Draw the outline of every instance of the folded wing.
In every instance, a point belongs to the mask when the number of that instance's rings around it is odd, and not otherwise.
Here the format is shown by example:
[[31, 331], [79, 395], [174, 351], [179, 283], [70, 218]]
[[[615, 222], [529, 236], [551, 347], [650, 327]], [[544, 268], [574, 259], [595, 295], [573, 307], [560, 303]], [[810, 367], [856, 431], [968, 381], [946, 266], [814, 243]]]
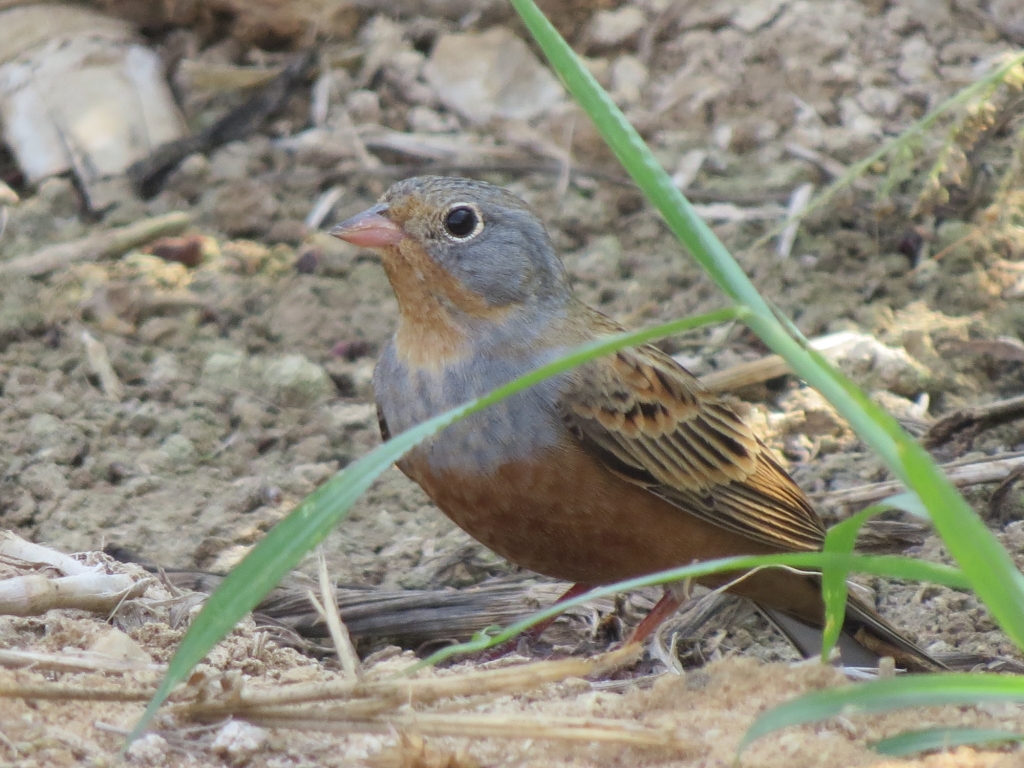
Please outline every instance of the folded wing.
[[750, 429], [725, 402], [707, 392], [691, 374], [654, 347], [644, 346], [605, 357], [580, 368], [560, 404], [561, 417], [577, 439], [612, 471], [699, 518], [781, 550], [820, 550], [825, 527], [805, 496]]

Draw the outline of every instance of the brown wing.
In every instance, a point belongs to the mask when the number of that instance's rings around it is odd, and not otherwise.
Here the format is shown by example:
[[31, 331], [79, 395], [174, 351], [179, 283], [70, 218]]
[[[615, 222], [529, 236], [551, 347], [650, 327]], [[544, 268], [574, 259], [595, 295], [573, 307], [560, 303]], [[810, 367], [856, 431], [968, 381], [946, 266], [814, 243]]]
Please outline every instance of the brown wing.
[[783, 550], [819, 550], [824, 538], [824, 526], [804, 494], [742, 420], [727, 404], [706, 391], [692, 375], [656, 348], [646, 346], [620, 352], [581, 367], [560, 405], [563, 421], [584, 446], [613, 471], [685, 511], [721, 527]]

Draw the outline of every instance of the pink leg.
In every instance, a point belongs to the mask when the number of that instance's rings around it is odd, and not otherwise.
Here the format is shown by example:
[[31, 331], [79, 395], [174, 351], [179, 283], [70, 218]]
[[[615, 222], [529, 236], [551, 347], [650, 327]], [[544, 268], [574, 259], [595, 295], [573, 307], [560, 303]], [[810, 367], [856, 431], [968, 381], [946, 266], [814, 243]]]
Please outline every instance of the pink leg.
[[[519, 636], [483, 652], [478, 658], [482, 661], [492, 661], [504, 656], [516, 648], [520, 642], [524, 640], [531, 646], [539, 639], [541, 635], [555, 620], [558, 616], [554, 616], [527, 630]], [[558, 604], [583, 594], [592, 589], [592, 585], [579, 583], [569, 588], [553, 605]]]
[[[564, 602], [579, 596], [591, 590], [593, 585], [582, 583], [577, 583], [572, 586], [556, 600], [553, 605], [557, 605]], [[528, 638], [532, 641], [536, 641], [547, 628], [556, 620], [557, 616], [554, 616], [538, 624], [525, 632], [524, 636]]]
[[635, 629], [626, 644], [641, 643], [645, 640], [668, 618], [675, 613], [685, 599], [682, 595], [677, 595], [674, 590], [666, 589], [661, 599]]

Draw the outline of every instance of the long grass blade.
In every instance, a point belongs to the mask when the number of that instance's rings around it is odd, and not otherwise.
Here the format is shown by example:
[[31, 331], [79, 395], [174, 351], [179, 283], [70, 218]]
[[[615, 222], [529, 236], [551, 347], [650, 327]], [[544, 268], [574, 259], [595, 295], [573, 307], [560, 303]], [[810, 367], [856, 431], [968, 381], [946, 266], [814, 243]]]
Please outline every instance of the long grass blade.
[[839, 715], [876, 714], [909, 707], [978, 704], [993, 701], [1007, 701], [1024, 702], [1024, 678], [1016, 676], [984, 675], [961, 673], [935, 673], [903, 676], [820, 691], [805, 695], [770, 710], [758, 718], [744, 736], [739, 746], [740, 752], [757, 739], [782, 728], [821, 721]]
[[951, 728], [934, 728], [908, 732], [876, 741], [870, 745], [873, 750], [882, 754], [895, 757], [907, 756], [927, 751], [948, 750], [961, 746], [991, 746], [1012, 741], [1024, 741], [1024, 734], [997, 729]]
[[[917, 495], [907, 492], [890, 497], [865, 509], [830, 528], [827, 533], [823, 547], [825, 553], [848, 554], [853, 552], [859, 534], [864, 524], [877, 514], [895, 508], [920, 516], [927, 516], [927, 511]], [[822, 592], [825, 605], [825, 624], [822, 641], [822, 659], [828, 659], [840, 636], [845, 616], [848, 593], [847, 571], [837, 567], [825, 566], [822, 570]]]
[[[844, 623], [848, 593], [848, 572], [839, 567], [822, 567], [821, 589], [825, 607], [825, 624], [822, 635], [822, 646], [821, 659], [828, 660], [839, 638]], [[857, 537], [863, 525], [872, 517], [886, 508], [881, 505], [873, 505], [829, 529], [826, 535], [823, 549], [825, 553], [848, 554], [853, 552]]]

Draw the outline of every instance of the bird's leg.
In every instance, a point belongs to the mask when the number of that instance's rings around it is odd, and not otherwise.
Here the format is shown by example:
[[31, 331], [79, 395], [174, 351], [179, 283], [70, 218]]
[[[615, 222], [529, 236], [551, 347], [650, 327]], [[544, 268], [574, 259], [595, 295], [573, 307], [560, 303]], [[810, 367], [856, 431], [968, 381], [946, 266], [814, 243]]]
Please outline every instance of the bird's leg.
[[[593, 585], [582, 583], [577, 583], [572, 586], [557, 599], [553, 605], [557, 605], [586, 593], [592, 589]], [[542, 633], [557, 619], [557, 615], [549, 618], [532, 627], [523, 634], [523, 637], [528, 639], [532, 643], [539, 639]]]
[[[480, 661], [492, 661], [501, 657], [516, 649], [523, 641], [529, 646], [534, 645], [539, 639], [542, 634], [556, 619], [557, 615], [545, 620], [527, 630], [517, 637], [482, 652], [480, 657]], [[556, 605], [584, 594], [593, 588], [591, 584], [577, 583], [572, 586], [557, 599], [552, 605]]]
[[683, 602], [689, 598], [689, 581], [671, 584], [666, 587], [663, 596], [636, 628], [627, 641], [626, 645], [633, 643], [642, 643], [668, 618], [675, 613]]

